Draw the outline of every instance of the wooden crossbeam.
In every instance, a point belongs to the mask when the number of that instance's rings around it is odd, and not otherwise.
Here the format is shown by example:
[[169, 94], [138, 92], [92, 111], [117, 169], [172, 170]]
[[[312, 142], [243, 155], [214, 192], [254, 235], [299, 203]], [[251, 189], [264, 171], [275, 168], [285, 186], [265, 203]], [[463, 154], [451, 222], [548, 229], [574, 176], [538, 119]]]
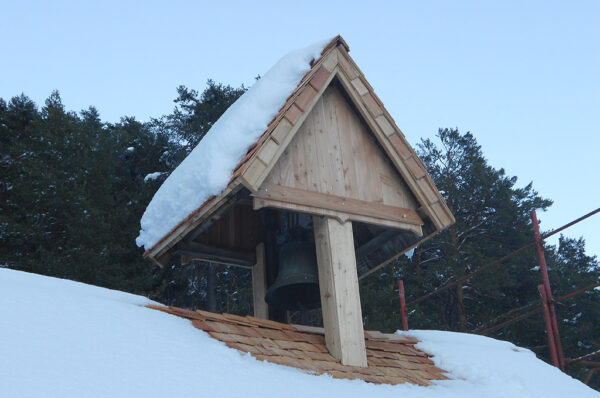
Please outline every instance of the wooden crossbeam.
[[367, 256], [380, 247], [383, 243], [388, 241], [400, 233], [396, 230], [386, 230], [375, 236], [369, 241], [362, 245], [356, 250], [356, 254], [357, 262], [359, 262], [361, 258]]
[[259, 191], [252, 195], [256, 198], [270, 199], [288, 203], [308, 206], [336, 211], [345, 213], [366, 216], [386, 220], [390, 220], [411, 225], [422, 226], [424, 223], [420, 216], [412, 209], [404, 208], [333, 195], [301, 189], [281, 186], [273, 184], [264, 184]]
[[251, 268], [256, 264], [256, 255], [254, 252], [242, 251], [238, 251], [210, 246], [195, 242], [187, 242], [185, 243], [179, 243], [176, 248], [173, 254], [185, 255], [195, 259], [229, 265]]

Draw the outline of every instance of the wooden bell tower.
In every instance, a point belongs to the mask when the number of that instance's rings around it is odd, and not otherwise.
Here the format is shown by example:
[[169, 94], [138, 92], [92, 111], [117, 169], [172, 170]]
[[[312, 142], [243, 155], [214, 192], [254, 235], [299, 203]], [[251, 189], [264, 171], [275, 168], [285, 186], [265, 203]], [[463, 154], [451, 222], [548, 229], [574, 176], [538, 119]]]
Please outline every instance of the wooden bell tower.
[[451, 225], [454, 219], [423, 165], [348, 53], [348, 46], [339, 35], [325, 49], [261, 137], [234, 171], [232, 181], [220, 196], [211, 199], [145, 255], [162, 265], [174, 255], [181, 255], [184, 262], [194, 258], [252, 268], [254, 315], [268, 319], [270, 311], [264, 299], [272, 278], [277, 241], [270, 226], [261, 219], [261, 213], [280, 214], [301, 214], [311, 222], [318, 266], [318, 277], [326, 345], [331, 354], [344, 365], [367, 366], [359, 290], [359, 280]]

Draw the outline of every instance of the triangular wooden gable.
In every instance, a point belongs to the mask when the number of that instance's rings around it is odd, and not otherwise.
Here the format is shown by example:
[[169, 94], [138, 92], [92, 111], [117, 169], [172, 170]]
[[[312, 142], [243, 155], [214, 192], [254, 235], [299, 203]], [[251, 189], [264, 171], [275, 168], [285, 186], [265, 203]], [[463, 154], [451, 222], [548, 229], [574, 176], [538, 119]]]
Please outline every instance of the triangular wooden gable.
[[[220, 195], [208, 199], [202, 206], [192, 213], [143, 255], [161, 265], [166, 263], [170, 256], [168, 251], [184, 238], [194, 237], [209, 224], [220, 217], [222, 213], [236, 202], [244, 186], [255, 196], [255, 206], [260, 206], [261, 194], [261, 188], [271, 173], [316, 105], [333, 82], [339, 92], [344, 94], [347, 101], [366, 127], [373, 142], [377, 142], [377, 150], [384, 153], [400, 179], [391, 177], [391, 186], [381, 188], [404, 191], [407, 186], [411, 195], [404, 195], [409, 202], [403, 208], [408, 210], [398, 216], [404, 218], [403, 229], [411, 229], [419, 235], [422, 221], [416, 218], [410, 197], [418, 202], [417, 217], [428, 217], [436, 231], [440, 231], [454, 223], [454, 218], [425, 169], [424, 165], [407, 142], [404, 136], [348, 53], [349, 49], [342, 37], [337, 36], [326, 47], [276, 116], [270, 123], [266, 131], [250, 149], [234, 171], [230, 182]], [[380, 225], [386, 225], [385, 220], [390, 213], [386, 207], [371, 208], [373, 214], [362, 220], [355, 213], [350, 216], [356, 220], [369, 222], [375, 217]], [[357, 196], [346, 193], [342, 202], [333, 201], [335, 206], [347, 206]], [[398, 202], [378, 202], [378, 198], [363, 197], [370, 203], [380, 203], [383, 207], [388, 203], [401, 204]], [[348, 212], [333, 213], [341, 218], [348, 217]], [[298, 211], [314, 211], [315, 207], [302, 209], [298, 204]], [[393, 219], [387, 226], [399, 227]], [[384, 170], [384, 175], [390, 176], [388, 170]], [[434, 234], [429, 231], [426, 240]], [[386, 214], [381, 219], [381, 210]], [[377, 159], [382, 159], [378, 153]]]
[[345, 44], [340, 37], [336, 44], [327, 50], [288, 101], [270, 131], [262, 137], [257, 146], [249, 155], [239, 173], [244, 185], [255, 195], [255, 207], [285, 207], [284, 203], [296, 205], [295, 210], [317, 213], [319, 208], [328, 210], [327, 214], [389, 226], [410, 229], [420, 235], [423, 222], [417, 213], [418, 209], [428, 216], [439, 231], [454, 223], [454, 219], [422, 163], [349, 55]]
[[255, 209], [266, 206], [305, 211], [310, 213], [331, 215], [341, 218], [410, 230], [421, 236], [423, 221], [416, 211], [419, 207], [418, 202], [368, 128], [346, 98], [342, 88], [332, 84], [323, 93], [254, 196]]

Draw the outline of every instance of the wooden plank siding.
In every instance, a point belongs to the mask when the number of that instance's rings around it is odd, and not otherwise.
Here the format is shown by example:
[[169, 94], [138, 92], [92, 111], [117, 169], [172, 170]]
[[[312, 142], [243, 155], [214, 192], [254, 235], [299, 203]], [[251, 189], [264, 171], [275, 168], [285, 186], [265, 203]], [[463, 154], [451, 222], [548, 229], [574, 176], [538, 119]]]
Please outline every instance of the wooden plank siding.
[[254, 251], [259, 242], [257, 237], [256, 230], [258, 223], [258, 218], [256, 213], [249, 204], [239, 203], [217, 220], [203, 233], [197, 237], [194, 241], [205, 245], [234, 250]]
[[423, 225], [422, 221], [415, 211], [419, 205], [413, 194], [377, 143], [376, 139], [352, 107], [340, 89], [334, 85], [330, 85], [317, 102], [257, 192], [253, 196], [265, 199], [271, 199], [343, 212], [347, 210], [350, 213], [393, 220], [414, 225]]
[[[422, 206], [438, 230], [442, 230], [454, 223], [454, 218], [432, 180], [426, 172], [426, 167], [408, 143], [402, 132], [396, 125], [393, 119], [364, 77], [361, 71], [349, 55], [347, 49], [338, 47], [338, 63], [340, 72], [338, 78], [369, 126], [373, 127], [380, 143], [386, 148], [386, 152], [396, 167], [401, 173]], [[366, 94], [363, 86], [368, 90]]]

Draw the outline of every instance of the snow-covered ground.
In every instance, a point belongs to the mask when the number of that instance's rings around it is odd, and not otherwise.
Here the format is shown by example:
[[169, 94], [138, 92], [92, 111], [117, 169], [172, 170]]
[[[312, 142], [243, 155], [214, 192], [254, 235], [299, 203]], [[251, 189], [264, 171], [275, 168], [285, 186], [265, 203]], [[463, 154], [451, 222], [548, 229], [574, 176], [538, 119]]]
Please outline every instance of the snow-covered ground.
[[298, 370], [258, 361], [250, 356], [238, 353], [193, 327], [190, 321], [143, 307], [151, 301], [143, 297], [69, 281], [0, 268], [0, 397], [14, 398], [27, 397], [254, 397], [277, 396], [310, 398], [353, 397], [462, 397], [545, 397], [596, 397], [600, 394], [539, 360], [528, 350], [520, 349], [511, 344], [479, 336], [435, 331], [413, 331], [406, 333], [420, 339], [419, 347], [435, 355], [434, 360], [439, 366], [451, 372], [455, 380], [442, 381], [431, 387], [375, 385], [361, 381], [337, 380], [327, 376], [312, 376]]

